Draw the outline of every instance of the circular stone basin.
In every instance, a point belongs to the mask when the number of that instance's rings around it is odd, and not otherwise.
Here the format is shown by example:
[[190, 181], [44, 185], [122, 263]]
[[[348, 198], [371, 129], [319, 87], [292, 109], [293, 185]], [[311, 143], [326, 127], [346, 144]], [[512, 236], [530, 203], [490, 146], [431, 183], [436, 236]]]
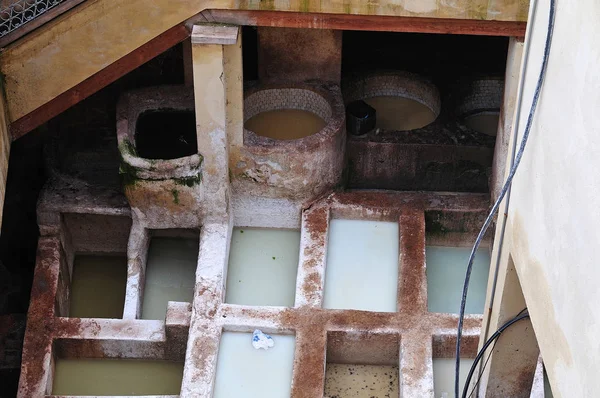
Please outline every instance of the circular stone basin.
[[259, 113], [246, 121], [245, 128], [260, 136], [267, 137], [276, 140], [293, 140], [303, 138], [314, 134], [320, 131], [326, 124], [322, 118], [312, 112], [298, 109], [279, 109]]
[[305, 138], [318, 133], [325, 128], [332, 115], [332, 109], [326, 99], [316, 92], [309, 89], [299, 88], [271, 88], [259, 90], [251, 94], [245, 99], [244, 116], [244, 128], [258, 136], [280, 141], [295, 140]]
[[502, 77], [495, 77], [491, 77], [479, 78], [461, 83], [462, 91], [456, 112], [466, 126], [477, 132], [491, 136], [496, 136], [497, 134], [500, 112], [504, 89], [504, 81]]
[[392, 130], [401, 131], [418, 129], [426, 126], [433, 122], [437, 116], [430, 108], [419, 102], [408, 98], [397, 96], [376, 96], [378, 97], [366, 98], [363, 100], [376, 110], [376, 128], [387, 130]]
[[376, 110], [376, 128], [391, 131], [404, 131], [422, 128], [434, 122], [440, 112], [441, 104], [439, 92], [435, 86], [417, 75], [401, 71], [368, 74], [355, 79], [349, 83], [344, 92], [344, 97], [346, 104], [359, 100], [362, 100]]
[[471, 129], [484, 134], [491, 136], [496, 136], [497, 134], [499, 119], [499, 112], [483, 112], [466, 117], [464, 121], [465, 125]]

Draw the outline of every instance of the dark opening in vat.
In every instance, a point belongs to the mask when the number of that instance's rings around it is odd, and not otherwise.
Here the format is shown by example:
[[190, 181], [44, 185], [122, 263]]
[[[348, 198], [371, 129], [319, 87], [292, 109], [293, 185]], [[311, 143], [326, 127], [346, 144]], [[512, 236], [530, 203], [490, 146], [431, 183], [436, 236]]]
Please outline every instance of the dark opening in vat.
[[135, 137], [137, 153], [140, 157], [148, 159], [174, 159], [189, 156], [197, 153], [196, 127], [195, 116], [194, 112], [190, 110], [161, 109], [148, 111], [142, 113], [137, 120]]

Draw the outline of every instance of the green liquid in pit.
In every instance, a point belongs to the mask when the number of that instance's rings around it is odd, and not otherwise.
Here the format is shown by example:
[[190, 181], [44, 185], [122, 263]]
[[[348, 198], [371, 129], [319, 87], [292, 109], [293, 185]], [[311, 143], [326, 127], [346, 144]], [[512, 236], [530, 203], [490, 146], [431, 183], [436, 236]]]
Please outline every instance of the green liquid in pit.
[[411, 99], [398, 96], [379, 96], [365, 99], [363, 100], [376, 110], [376, 128], [393, 131], [403, 131], [412, 130], [424, 127], [430, 124], [436, 119], [436, 115], [426, 106], [418, 102]]
[[193, 299], [193, 292], [195, 284], [195, 275], [198, 257], [199, 243], [198, 239], [156, 237], [151, 240], [148, 252], [145, 283], [142, 306], [142, 319], [164, 320], [166, 315], [168, 301], [185, 302], [191, 303]]
[[233, 228], [227, 275], [226, 303], [248, 305], [293, 306], [295, 298], [296, 280], [299, 257], [300, 241], [300, 231], [279, 229], [245, 228]]
[[[459, 311], [466, 269], [471, 248], [426, 246], [426, 268], [428, 303], [428, 311], [442, 313], [458, 313]], [[484, 309], [489, 269], [491, 259], [488, 249], [480, 249], [476, 254], [471, 275], [465, 310], [465, 314], [482, 314]]]
[[309, 111], [294, 109], [281, 109], [262, 112], [252, 117], [245, 122], [245, 128], [260, 136], [266, 137], [277, 140], [293, 140], [303, 138], [314, 134], [320, 131], [325, 125], [325, 121], [317, 115]]
[[103, 256], [79, 255], [75, 257], [71, 284], [69, 317], [82, 318], [113, 318], [118, 319], [122, 318], [124, 305], [127, 274], [127, 260], [125, 256]]
[[89, 396], [128, 396], [151, 395], [179, 395], [181, 387], [183, 372], [183, 362], [156, 360], [99, 359], [60, 359], [56, 360], [55, 365], [52, 395]]

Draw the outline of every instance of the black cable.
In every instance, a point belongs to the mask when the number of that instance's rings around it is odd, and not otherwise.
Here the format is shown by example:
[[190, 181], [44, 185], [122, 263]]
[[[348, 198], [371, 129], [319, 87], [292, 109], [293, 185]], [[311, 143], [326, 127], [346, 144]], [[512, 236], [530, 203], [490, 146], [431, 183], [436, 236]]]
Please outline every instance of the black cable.
[[[468, 397], [471, 398], [476, 389], [479, 384], [485, 370], [487, 366], [487, 364], [491, 357], [494, 349], [498, 341], [498, 339], [496, 339], [490, 351], [490, 353], [487, 358], [479, 372], [479, 375]], [[514, 318], [518, 317], [520, 315], [526, 311], [527, 311], [527, 308], [525, 308], [519, 312]], [[465, 385], [465, 388], [469, 386]]]
[[[491, 357], [496, 345], [499, 340], [497, 338], [494, 342], [494, 344], [491, 348], [490, 353], [486, 359], [479, 373], [479, 375], [476, 381], [473, 386], [469, 395], [468, 398], [471, 398], [476, 389], [480, 382], [484, 372]], [[464, 388], [468, 387], [466, 384]]]
[[[555, 0], [550, 0], [549, 20], [542, 63], [542, 64], [526, 126], [521, 142], [520, 147], [505, 183], [497, 199], [491, 209], [477, 237], [470, 255], [466, 272], [461, 302], [457, 332], [455, 367], [455, 397], [459, 397], [460, 385], [459, 381], [460, 363], [460, 345], [464, 320], [466, 300], [467, 296], [470, 277], [476, 252], [503, 199], [510, 187], [515, 174], [521, 161], [528, 139], [533, 119], [538, 102], [547, 67], [551, 44], [554, 26], [555, 12]], [[518, 138], [518, 133], [514, 136]], [[515, 129], [518, 131], [518, 125]]]
[[490, 344], [496, 340], [502, 333], [502, 332], [515, 323], [523, 319], [529, 318], [529, 314], [525, 313], [517, 316], [508, 321], [503, 325], [487, 340], [478, 353], [472, 365], [467, 377], [465, 381], [465, 387], [463, 390], [462, 398], [467, 398], [467, 390], [478, 363], [481, 359], [485, 353]]

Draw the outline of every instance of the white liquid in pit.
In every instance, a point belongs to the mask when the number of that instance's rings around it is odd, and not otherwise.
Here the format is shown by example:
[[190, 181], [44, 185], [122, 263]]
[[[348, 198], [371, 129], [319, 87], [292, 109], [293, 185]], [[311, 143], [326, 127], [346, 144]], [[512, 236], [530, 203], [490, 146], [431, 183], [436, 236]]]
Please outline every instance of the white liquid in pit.
[[[434, 358], [433, 361], [434, 389], [434, 398], [454, 398], [455, 367], [455, 359], [451, 358]], [[473, 359], [460, 359], [460, 371], [459, 375], [460, 391], [462, 393], [465, 381], [473, 362]]]
[[295, 337], [290, 335], [272, 335], [275, 346], [267, 350], [258, 350], [252, 347], [252, 333], [224, 332], [221, 339], [218, 357], [216, 378], [213, 398], [283, 398], [290, 397], [295, 346]]
[[233, 228], [227, 276], [226, 303], [247, 305], [282, 306], [292, 307], [294, 303], [300, 242], [300, 232], [292, 230], [245, 228]]
[[143, 296], [142, 313], [141, 319], [165, 320], [168, 301], [187, 302], [191, 303], [193, 299], [193, 291], [195, 284], [195, 273], [197, 264], [199, 245], [198, 240], [193, 239], [156, 237], [151, 240], [147, 259], [145, 284]]
[[183, 362], [178, 362], [159, 360], [100, 359], [59, 359], [55, 361], [55, 365], [52, 395], [86, 396], [84, 395], [102, 396], [176, 395], [180, 394], [183, 371]]
[[399, 397], [399, 386], [398, 382], [399, 370], [398, 366], [364, 365], [356, 365], [327, 363], [325, 379], [325, 385], [324, 398], [346, 398]]
[[[442, 313], [459, 313], [466, 268], [471, 248], [426, 246], [426, 266], [428, 301], [428, 311]], [[476, 254], [471, 275], [465, 310], [465, 314], [482, 314], [484, 310], [490, 261], [489, 249], [480, 249]]]
[[397, 223], [376, 221], [334, 219], [330, 222], [328, 240], [324, 296], [324, 308], [339, 309], [349, 309], [384, 312], [395, 312], [397, 307], [397, 296], [399, 253], [399, 232]]

